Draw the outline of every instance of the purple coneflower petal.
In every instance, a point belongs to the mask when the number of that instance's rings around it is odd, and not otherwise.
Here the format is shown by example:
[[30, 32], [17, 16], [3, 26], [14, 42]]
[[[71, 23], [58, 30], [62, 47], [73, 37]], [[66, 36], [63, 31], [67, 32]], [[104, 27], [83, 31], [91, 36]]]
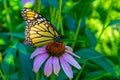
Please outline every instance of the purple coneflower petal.
[[59, 70], [60, 72], [60, 67], [58, 57], [53, 57], [53, 66], [54, 72], [58, 77]]
[[82, 68], [81, 67], [74, 58], [70, 55], [66, 53], [66, 54], [63, 55], [63, 58], [69, 63], [78, 69]]
[[66, 49], [72, 52], [73, 50], [71, 47], [67, 46], [65, 46]]
[[69, 64], [65, 61], [63, 57], [61, 55], [60, 59], [61, 65], [65, 73], [69, 78], [73, 78], [73, 73], [71, 68]]
[[79, 58], [81, 58], [72, 52], [68, 50], [66, 50], [64, 51], [70, 54], [75, 57]]
[[21, 4], [22, 3], [24, 5], [25, 5], [29, 2], [32, 4], [34, 4], [35, 1], [33, 0], [22, 0]]
[[48, 77], [51, 75], [52, 71], [52, 65], [53, 57], [50, 57], [47, 61], [44, 68], [44, 74]]
[[46, 49], [44, 48], [39, 48], [37, 49], [31, 54], [30, 59], [31, 59], [40, 54], [45, 53], [46, 53]]
[[21, 4], [22, 3], [24, 6], [27, 2], [27, 0], [22, 0]]
[[34, 72], [38, 72], [39, 69], [43, 63], [48, 57], [48, 54], [40, 54], [42, 55], [38, 55], [35, 59], [34, 61], [33, 70]]

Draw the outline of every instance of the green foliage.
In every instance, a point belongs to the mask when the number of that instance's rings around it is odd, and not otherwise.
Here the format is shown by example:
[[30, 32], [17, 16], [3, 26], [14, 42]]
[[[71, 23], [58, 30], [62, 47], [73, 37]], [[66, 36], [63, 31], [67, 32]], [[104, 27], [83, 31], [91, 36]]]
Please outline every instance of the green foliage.
[[[119, 55], [120, 49], [120, 1], [118, 0], [52, 0], [40, 0], [42, 1], [36, 0], [34, 4], [29, 6], [28, 4], [27, 7], [32, 8], [38, 12], [40, 12], [44, 16], [56, 27], [59, 32], [66, 36], [66, 40], [63, 40], [66, 45], [71, 45], [75, 53], [81, 57], [81, 59], [76, 60], [81, 64], [82, 68], [80, 71], [75, 71], [77, 70], [73, 68], [74, 72], [74, 79], [79, 80], [77, 79], [84, 80], [99, 80], [104, 79], [115, 80], [120, 79], [120, 57], [119, 59], [120, 53]], [[33, 64], [31, 59], [30, 61], [30, 54], [36, 49], [22, 43], [25, 41], [24, 34], [26, 24], [21, 15], [21, 11], [22, 9], [25, 5], [21, 4], [21, 0], [0, 0], [0, 6], [1, 4], [0, 11], [0, 58], [0, 80], [38, 80], [38, 75], [40, 80], [43, 80], [50, 79], [45, 77], [42, 71], [37, 74], [38, 73], [35, 74], [32, 70], [32, 68]], [[65, 74], [61, 71], [58, 76], [53, 76], [58, 80], [68, 79]]]

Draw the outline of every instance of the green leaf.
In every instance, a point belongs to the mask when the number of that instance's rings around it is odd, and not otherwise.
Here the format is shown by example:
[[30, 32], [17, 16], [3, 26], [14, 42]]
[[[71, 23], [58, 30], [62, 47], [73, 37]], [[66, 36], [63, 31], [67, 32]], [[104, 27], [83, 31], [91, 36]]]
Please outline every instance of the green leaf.
[[30, 55], [28, 54], [26, 54], [19, 52], [19, 66], [18, 75], [20, 80], [34, 80], [35, 78], [35, 74], [32, 70], [32, 65], [33, 67], [32, 62], [30, 59]]
[[120, 23], [120, 20], [113, 20], [107, 25], [110, 26], [111, 26], [115, 24]]
[[103, 58], [99, 58], [97, 59], [93, 59], [92, 61], [101, 67], [105, 70], [112, 74], [114, 77], [119, 78], [118, 76], [110, 64], [108, 64], [108, 62]]
[[91, 44], [91, 48], [94, 48], [95, 47], [97, 42], [95, 36], [94, 35], [89, 29], [85, 28], [85, 32], [88, 37], [89, 37]]
[[27, 51], [24, 45], [20, 43], [18, 45], [19, 58], [18, 56], [19, 60], [18, 58], [19, 64], [19, 74], [18, 72], [19, 78], [22, 78], [19, 80], [34, 80], [35, 76], [34, 72], [32, 70], [32, 65], [33, 67], [32, 62], [30, 59], [30, 55]]
[[27, 51], [24, 45], [20, 43], [18, 45], [18, 51], [21, 53], [27, 54]]
[[62, 69], [59, 74], [60, 75], [56, 77], [56, 80], [66, 80], [68, 78]]
[[53, 1], [49, 1], [50, 5], [51, 5], [55, 8], [58, 9], [58, 7], [57, 0], [51, 0]]
[[92, 59], [99, 58], [103, 57], [101, 54], [96, 51], [92, 49], [84, 49], [80, 50], [76, 52], [74, 52], [82, 58], [80, 59]]
[[47, 6], [48, 8], [49, 4], [48, 0], [41, 0], [41, 2], [46, 8]]
[[5, 75], [9, 75], [11, 73], [15, 71], [15, 61], [14, 61], [16, 54], [16, 49], [12, 48], [7, 49], [4, 53], [4, 57], [5, 56], [2, 63], [1, 68], [2, 66], [2, 70]]
[[80, 28], [81, 30], [85, 25], [86, 18], [84, 16], [81, 21]]
[[67, 24], [69, 29], [75, 32], [76, 28], [76, 23], [75, 19], [74, 19], [69, 15], [66, 16]]
[[92, 49], [83, 49], [78, 51], [75, 53], [81, 57], [82, 60], [82, 58], [86, 60], [87, 59], [95, 63], [102, 68], [110, 73], [115, 77], [118, 78], [118, 76], [115, 71], [114, 71], [112, 67], [103, 57], [100, 53]]
[[0, 36], [11, 36], [19, 38], [24, 38], [24, 33], [10, 33], [6, 32], [2, 32], [1, 31]]
[[0, 45], [5, 45], [5, 40], [4, 39], [0, 39]]
[[107, 72], [103, 70], [98, 70], [100, 71], [96, 70], [98, 71], [90, 72], [86, 75], [85, 80], [89, 80], [87, 79], [92, 80], [96, 80], [100, 79], [104, 76], [110, 76]]
[[18, 80], [18, 72], [16, 72], [10, 75], [10, 80]]
[[16, 56], [16, 48], [9, 48], [5, 50], [3, 54], [4, 55], [11, 53], [15, 56]]
[[15, 30], [16, 32], [22, 30], [23, 32], [23, 29], [22, 28], [26, 26], [25, 20], [24, 22], [23, 22], [17, 26]]

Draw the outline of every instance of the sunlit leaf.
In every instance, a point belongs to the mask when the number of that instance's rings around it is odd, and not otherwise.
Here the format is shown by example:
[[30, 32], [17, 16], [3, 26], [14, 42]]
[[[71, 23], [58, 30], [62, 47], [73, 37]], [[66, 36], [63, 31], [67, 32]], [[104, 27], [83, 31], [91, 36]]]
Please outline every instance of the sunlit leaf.
[[4, 45], [5, 43], [4, 39], [0, 39], [0, 45]]

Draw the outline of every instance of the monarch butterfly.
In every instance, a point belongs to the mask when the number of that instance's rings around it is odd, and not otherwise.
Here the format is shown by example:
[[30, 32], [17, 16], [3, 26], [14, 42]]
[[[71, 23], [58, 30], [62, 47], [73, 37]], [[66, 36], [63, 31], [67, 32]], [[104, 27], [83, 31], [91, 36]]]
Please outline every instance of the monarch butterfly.
[[37, 47], [40, 46], [47, 44], [51, 42], [56, 42], [60, 40], [63, 36], [57, 31], [49, 21], [40, 14], [39, 14], [33, 10], [28, 8], [24, 8], [22, 11], [22, 15], [25, 20], [27, 24], [25, 32], [25, 36], [26, 40], [29, 44]]

